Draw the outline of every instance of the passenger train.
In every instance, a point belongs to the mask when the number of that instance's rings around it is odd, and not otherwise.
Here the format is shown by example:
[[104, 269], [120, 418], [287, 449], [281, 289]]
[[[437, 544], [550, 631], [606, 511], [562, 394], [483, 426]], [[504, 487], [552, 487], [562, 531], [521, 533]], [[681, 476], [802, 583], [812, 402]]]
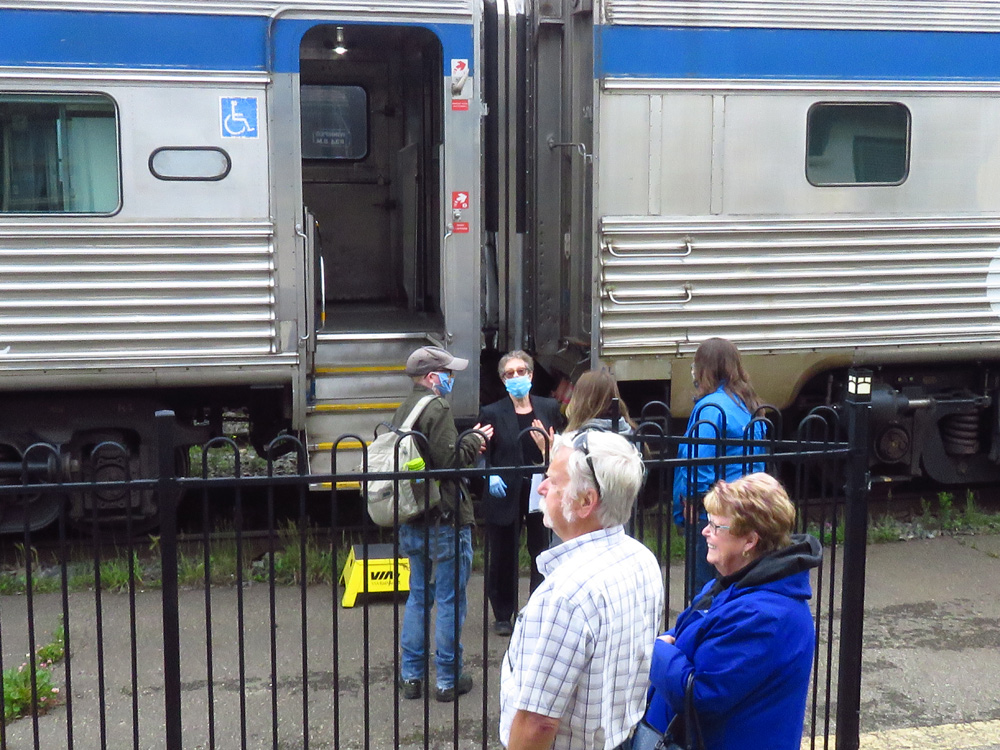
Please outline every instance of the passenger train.
[[[225, 410], [246, 409], [257, 449], [283, 431], [305, 436], [312, 473], [330, 475], [333, 441], [345, 432], [367, 437], [410, 388], [401, 365], [413, 347], [436, 342], [473, 361], [452, 395], [456, 416], [473, 420], [496, 351], [525, 347], [555, 380], [599, 363], [612, 367], [628, 399], [665, 398], [679, 417], [691, 408], [689, 364], [700, 341], [720, 335], [737, 343], [763, 399], [794, 416], [840, 397], [849, 366], [874, 369], [873, 469], [883, 475], [958, 484], [997, 480], [1000, 468], [1000, 4], [984, 0], [408, 0], [198, 0], [0, 0], [0, 481], [19, 483], [28, 446], [44, 441], [60, 449], [36, 474], [67, 481], [155, 474], [153, 414], [171, 408], [184, 431], [179, 453], [220, 433]], [[153, 499], [94, 493], [73, 502], [73, 518], [155, 518]], [[0, 530], [41, 526], [54, 520], [58, 501], [41, 496], [0, 508]], [[129, 456], [98, 447], [108, 440], [128, 446]], [[355, 462], [338, 450], [337, 469], [352, 470]]]

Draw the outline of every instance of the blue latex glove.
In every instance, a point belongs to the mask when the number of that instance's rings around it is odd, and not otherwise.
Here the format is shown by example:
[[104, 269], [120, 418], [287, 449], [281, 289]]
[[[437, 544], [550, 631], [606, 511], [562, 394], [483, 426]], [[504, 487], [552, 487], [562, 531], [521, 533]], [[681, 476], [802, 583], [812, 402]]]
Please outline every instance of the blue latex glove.
[[507, 486], [504, 480], [500, 476], [494, 475], [489, 475], [489, 491], [492, 496], [497, 497], [505, 497]]

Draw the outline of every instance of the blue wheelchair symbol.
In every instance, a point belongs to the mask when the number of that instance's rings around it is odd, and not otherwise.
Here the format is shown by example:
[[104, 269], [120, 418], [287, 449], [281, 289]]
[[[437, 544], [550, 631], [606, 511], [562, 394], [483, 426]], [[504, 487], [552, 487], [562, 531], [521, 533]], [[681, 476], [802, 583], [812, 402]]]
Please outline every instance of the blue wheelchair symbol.
[[223, 138], [258, 138], [258, 101], [256, 97], [221, 97], [221, 112], [222, 134]]

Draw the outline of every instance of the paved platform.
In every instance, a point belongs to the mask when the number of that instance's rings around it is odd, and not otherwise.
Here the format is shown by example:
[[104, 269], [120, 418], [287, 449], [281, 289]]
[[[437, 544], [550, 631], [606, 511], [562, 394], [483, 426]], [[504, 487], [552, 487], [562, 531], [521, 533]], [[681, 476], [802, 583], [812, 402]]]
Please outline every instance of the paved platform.
[[[868, 549], [861, 747], [865, 750], [1000, 750], [1000, 536], [962, 536], [872, 545]], [[400, 734], [395, 736], [394, 672], [395, 628], [392, 604], [383, 597], [349, 610], [339, 606], [342, 588], [309, 587], [308, 700], [295, 678], [302, 666], [299, 589], [283, 588], [276, 592], [278, 679], [274, 688], [269, 674], [268, 588], [257, 583], [243, 590], [246, 611], [245, 718], [248, 748], [272, 747], [270, 716], [275, 704], [281, 716], [280, 748], [302, 747], [301, 720], [307, 710], [311, 748], [363, 748], [365, 728], [369, 728], [372, 748], [424, 748], [424, 717], [428, 719], [428, 748], [458, 747], [481, 747], [481, 726], [497, 726], [497, 669], [508, 641], [483, 630], [484, 609], [482, 576], [475, 576], [469, 586], [469, 617], [464, 635], [467, 663], [477, 679], [473, 691], [454, 706], [418, 701], [398, 702]], [[132, 685], [127, 594], [104, 594], [101, 608], [106, 669], [99, 674], [96, 659], [95, 599], [92, 593], [71, 594], [73, 649], [74, 748], [100, 748], [102, 731], [108, 748], [133, 747], [132, 715], [138, 715], [142, 749], [163, 747], [162, 740], [152, 739], [163, 724], [159, 591], [137, 594], [137, 676]], [[241, 731], [235, 588], [212, 589], [215, 748], [239, 747]], [[204, 591], [193, 590], [182, 593], [183, 715], [186, 749], [209, 746]], [[27, 648], [14, 623], [25, 622], [24, 597], [0, 597], [4, 666], [19, 664]], [[66, 707], [62, 705], [38, 720], [38, 747], [50, 750], [67, 747]], [[40, 639], [54, 628], [60, 609], [59, 595], [44, 595], [36, 600], [36, 625]], [[10, 750], [35, 747], [33, 723], [23, 719], [6, 728]], [[342, 644], [341, 661], [334, 664], [331, 642], [335, 617]], [[104, 680], [108, 704], [102, 728], [97, 685]], [[332, 711], [334, 694], [342, 708], [338, 715]]]

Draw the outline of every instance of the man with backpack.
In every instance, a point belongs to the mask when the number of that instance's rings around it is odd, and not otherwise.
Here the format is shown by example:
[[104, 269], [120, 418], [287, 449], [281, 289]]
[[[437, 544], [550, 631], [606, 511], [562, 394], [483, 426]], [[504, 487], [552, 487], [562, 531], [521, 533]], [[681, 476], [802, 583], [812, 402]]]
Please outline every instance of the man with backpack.
[[[399, 686], [404, 698], [415, 699], [422, 695], [427, 661], [425, 625], [426, 610], [436, 602], [435, 635], [436, 701], [449, 703], [472, 689], [472, 676], [462, 671], [461, 631], [466, 614], [466, 588], [472, 564], [471, 527], [474, 519], [471, 495], [464, 481], [449, 479], [440, 481], [440, 503], [399, 526], [399, 548], [410, 560], [409, 594], [405, 608], [401, 636], [402, 659]], [[437, 396], [424, 404], [412, 428], [427, 438], [417, 442], [428, 470], [473, 466], [492, 434], [492, 426], [474, 426], [484, 434], [470, 433], [460, 441], [450, 405], [443, 397], [452, 391], [454, 372], [466, 369], [469, 360], [456, 357], [440, 347], [426, 346], [414, 351], [408, 358], [405, 370], [414, 382], [412, 394], [400, 405], [393, 418], [393, 426], [402, 425], [425, 395]]]

